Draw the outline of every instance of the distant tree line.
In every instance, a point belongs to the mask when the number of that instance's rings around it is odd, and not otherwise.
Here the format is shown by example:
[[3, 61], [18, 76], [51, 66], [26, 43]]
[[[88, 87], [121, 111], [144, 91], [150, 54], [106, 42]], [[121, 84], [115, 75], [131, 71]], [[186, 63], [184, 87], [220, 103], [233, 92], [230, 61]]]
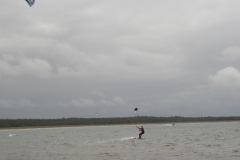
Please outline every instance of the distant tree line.
[[208, 121], [212, 122], [223, 121], [236, 121], [240, 120], [240, 117], [236, 116], [237, 117], [230, 116], [232, 117], [182, 117], [178, 116], [168, 117], [154, 117], [144, 116], [140, 116], [138, 117], [128, 117], [106, 118], [72, 118], [50, 119], [0, 119], [0, 128], [4, 128], [25, 127], [44, 127], [59, 126], [63, 126], [90, 125], [104, 125], [125, 124], [135, 124], [156, 123], [168, 123], [187, 122], [204, 122]]

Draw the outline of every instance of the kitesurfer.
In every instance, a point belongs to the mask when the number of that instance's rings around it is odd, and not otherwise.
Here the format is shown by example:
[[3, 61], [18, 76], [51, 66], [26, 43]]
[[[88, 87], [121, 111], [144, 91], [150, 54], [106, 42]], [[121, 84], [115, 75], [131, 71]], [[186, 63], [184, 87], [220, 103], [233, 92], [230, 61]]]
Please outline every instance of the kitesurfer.
[[139, 135], [139, 139], [141, 139], [142, 134], [146, 133], [145, 132], [143, 126], [140, 127], [136, 126], [139, 130], [140, 131]]

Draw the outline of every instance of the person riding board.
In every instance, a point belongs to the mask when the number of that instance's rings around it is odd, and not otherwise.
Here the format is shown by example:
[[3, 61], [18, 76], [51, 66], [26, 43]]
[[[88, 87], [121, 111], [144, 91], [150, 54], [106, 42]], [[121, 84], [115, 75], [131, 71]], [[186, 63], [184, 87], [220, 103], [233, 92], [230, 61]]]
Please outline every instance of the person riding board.
[[139, 130], [140, 131], [139, 135], [139, 139], [141, 139], [142, 134], [146, 133], [145, 132], [143, 126], [140, 127], [136, 126]]

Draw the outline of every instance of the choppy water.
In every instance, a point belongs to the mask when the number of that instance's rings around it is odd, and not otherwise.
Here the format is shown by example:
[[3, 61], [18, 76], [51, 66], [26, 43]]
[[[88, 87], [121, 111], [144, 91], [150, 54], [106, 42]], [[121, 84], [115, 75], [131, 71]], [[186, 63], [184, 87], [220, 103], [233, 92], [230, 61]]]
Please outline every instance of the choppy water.
[[138, 131], [136, 127], [131, 125], [115, 126], [110, 126], [59, 128], [39, 129], [5, 130], [0, 130], [0, 159], [3, 160], [134, 160], [218, 160], [240, 160], [240, 122], [220, 122], [216, 123], [187, 123], [175, 124], [175, 126], [167, 124], [144, 124], [145, 132], [142, 140], [136, 140], [131, 138], [138, 135]]

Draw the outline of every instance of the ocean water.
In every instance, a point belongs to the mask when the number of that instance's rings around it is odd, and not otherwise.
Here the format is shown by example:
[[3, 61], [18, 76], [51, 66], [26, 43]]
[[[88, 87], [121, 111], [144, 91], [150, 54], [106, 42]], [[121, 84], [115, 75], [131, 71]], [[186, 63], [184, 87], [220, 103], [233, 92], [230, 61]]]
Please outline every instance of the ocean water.
[[134, 160], [218, 160], [240, 160], [240, 122], [216, 122], [214, 123], [178, 123], [174, 125], [168, 124], [144, 124], [145, 132], [143, 139], [137, 140], [132, 138], [138, 135], [138, 130], [134, 125], [102, 126], [76, 127], [32, 129], [0, 130], [0, 160]]

